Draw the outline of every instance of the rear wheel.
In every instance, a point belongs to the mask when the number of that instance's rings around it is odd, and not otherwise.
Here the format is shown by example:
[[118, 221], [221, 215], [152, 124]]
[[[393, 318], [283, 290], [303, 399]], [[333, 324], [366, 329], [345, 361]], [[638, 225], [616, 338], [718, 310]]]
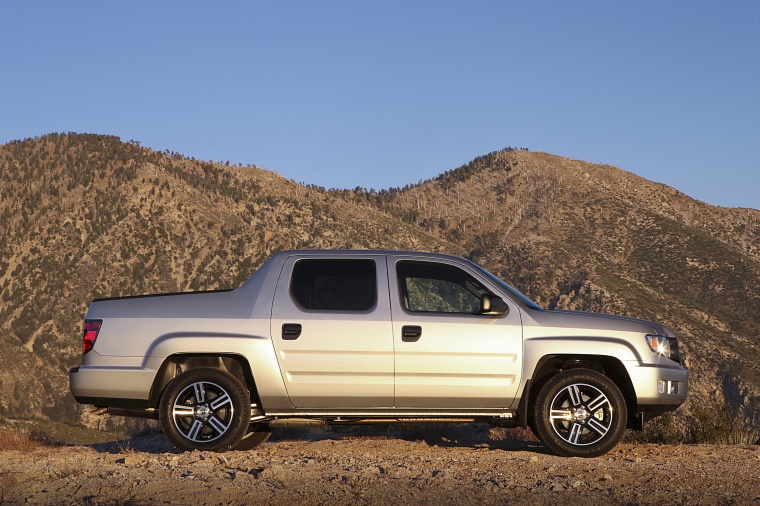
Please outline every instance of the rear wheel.
[[552, 377], [540, 390], [536, 400], [534, 415], [534, 422], [538, 437], [557, 454], [565, 456], [595, 457], [606, 453], [614, 447], [623, 435], [626, 425], [627, 412], [624, 398], [617, 386], [608, 378], [600, 373], [585, 369], [571, 369], [559, 373]]
[[196, 368], [181, 374], [170, 383], [162, 398], [160, 408], [160, 422], [165, 435], [176, 448], [183, 450], [225, 451], [231, 449], [241, 441], [248, 428], [250, 417], [250, 399], [246, 389], [239, 380], [227, 372], [213, 368]]

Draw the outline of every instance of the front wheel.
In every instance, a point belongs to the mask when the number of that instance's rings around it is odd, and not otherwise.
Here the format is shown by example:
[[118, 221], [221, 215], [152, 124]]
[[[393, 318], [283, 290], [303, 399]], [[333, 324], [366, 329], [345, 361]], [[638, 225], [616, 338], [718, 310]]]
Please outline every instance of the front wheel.
[[247, 431], [250, 418], [250, 400], [246, 389], [237, 378], [226, 372], [213, 368], [200, 368], [190, 370], [179, 375], [170, 383], [162, 397], [160, 408], [160, 421], [163, 432], [172, 444], [180, 450], [226, 451], [238, 444]]
[[539, 391], [535, 404], [534, 421], [539, 438], [556, 453], [563, 456], [594, 457], [607, 453], [617, 444], [625, 431], [627, 415], [625, 399], [616, 385], [607, 377], [597, 372], [585, 369], [571, 369], [555, 374]]

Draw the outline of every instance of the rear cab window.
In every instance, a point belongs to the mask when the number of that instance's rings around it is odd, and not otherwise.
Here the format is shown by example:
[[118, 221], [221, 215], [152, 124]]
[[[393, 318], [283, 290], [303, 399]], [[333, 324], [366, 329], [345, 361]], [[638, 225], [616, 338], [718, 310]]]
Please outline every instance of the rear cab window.
[[376, 305], [377, 296], [376, 261], [369, 259], [302, 259], [294, 265], [290, 289], [292, 298], [303, 310], [358, 311], [368, 311]]

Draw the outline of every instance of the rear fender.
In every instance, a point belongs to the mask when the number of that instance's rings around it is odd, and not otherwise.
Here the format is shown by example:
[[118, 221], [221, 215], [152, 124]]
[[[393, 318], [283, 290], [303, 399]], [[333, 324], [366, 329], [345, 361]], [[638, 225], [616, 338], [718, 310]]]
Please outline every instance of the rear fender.
[[184, 333], [163, 335], [151, 347], [149, 360], [153, 361], [159, 357], [164, 357], [151, 389], [150, 402], [151, 407], [157, 407], [161, 396], [169, 382], [181, 372], [198, 367], [217, 367], [243, 378], [254, 399], [256, 393], [261, 406], [268, 410], [292, 409], [279, 368], [271, 341], [267, 338], [224, 334], [193, 334]]

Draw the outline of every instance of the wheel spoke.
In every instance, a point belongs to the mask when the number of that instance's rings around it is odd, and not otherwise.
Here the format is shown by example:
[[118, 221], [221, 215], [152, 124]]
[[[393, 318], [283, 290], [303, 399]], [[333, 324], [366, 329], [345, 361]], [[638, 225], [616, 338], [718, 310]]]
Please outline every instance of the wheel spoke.
[[192, 417], [194, 414], [194, 407], [185, 405], [175, 405], [172, 414], [175, 417]]
[[203, 423], [199, 420], [195, 419], [191, 427], [186, 436], [190, 439], [194, 441], [198, 441], [200, 433], [203, 427]]
[[207, 422], [213, 429], [217, 431], [219, 435], [223, 434], [227, 430], [228, 426], [223, 423], [220, 419], [215, 416], [211, 416]]
[[566, 421], [572, 420], [572, 414], [570, 410], [561, 410], [555, 409], [550, 411], [550, 419], [553, 420], [568, 420]]
[[604, 394], [600, 394], [597, 398], [587, 404], [588, 409], [592, 412], [594, 412], [602, 406], [604, 404], [609, 402]]
[[226, 404], [233, 404], [229, 396], [225, 391], [223, 394], [213, 400], [209, 405], [213, 411], [217, 412], [216, 411]]
[[607, 433], [608, 427], [604, 426], [600, 421], [592, 417], [587, 423], [588, 427], [596, 432], [602, 437]]
[[192, 385], [195, 396], [195, 401], [199, 404], [205, 402], [205, 391], [204, 386], [202, 382], [197, 382]]
[[583, 430], [583, 426], [578, 423], [573, 423], [571, 431], [569, 436], [566, 440], [572, 444], [578, 444], [578, 441], [581, 435]]
[[572, 384], [566, 388], [571, 402], [573, 406], [579, 406], [582, 402], [582, 398], [581, 393], [579, 388], [577, 384]]

